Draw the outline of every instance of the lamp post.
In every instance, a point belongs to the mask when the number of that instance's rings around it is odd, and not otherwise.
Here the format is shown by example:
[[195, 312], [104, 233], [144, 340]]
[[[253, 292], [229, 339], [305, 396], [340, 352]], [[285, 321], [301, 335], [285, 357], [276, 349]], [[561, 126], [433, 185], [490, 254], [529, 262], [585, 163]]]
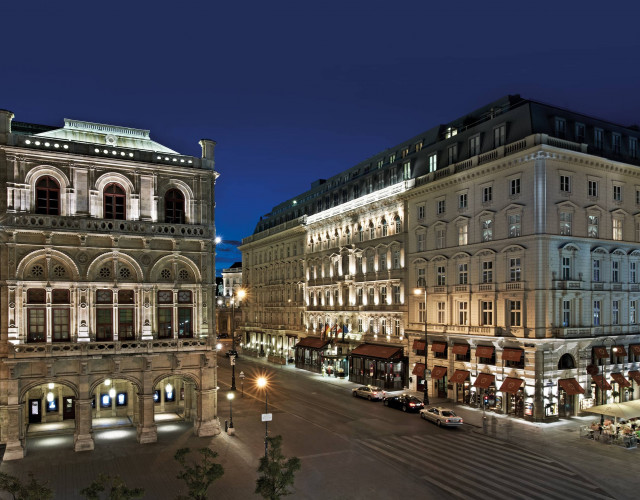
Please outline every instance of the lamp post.
[[238, 301], [242, 300], [245, 295], [245, 291], [242, 289], [238, 289], [236, 293], [232, 295], [231, 302], [232, 307], [231, 324], [232, 353], [231, 362], [232, 373], [231, 388], [232, 392], [236, 390], [235, 375], [235, 361], [236, 357], [235, 353], [236, 349], [235, 338], [235, 308], [236, 296]]
[[232, 417], [232, 402], [235, 396], [233, 392], [228, 392], [227, 394], [227, 398], [229, 401], [230, 421], [228, 430], [228, 434], [230, 435], [234, 434], [235, 430], [234, 429]]
[[264, 388], [265, 392], [265, 414], [263, 418], [265, 422], [265, 437], [264, 441], [265, 447], [265, 460], [268, 460], [267, 449], [268, 451], [268, 444], [267, 440], [268, 436], [268, 396], [267, 379], [264, 377], [259, 377], [257, 380], [257, 386], [260, 388]]
[[419, 295], [424, 292], [424, 343], [425, 355], [424, 366], [425, 364], [424, 373], [424, 404], [429, 405], [428, 380], [427, 382], [428, 369], [428, 337], [427, 326], [428, 328], [427, 319], [427, 290], [426, 279], [421, 278], [418, 284], [419, 288], [414, 289], [414, 294]]
[[[606, 383], [606, 367], [610, 359], [605, 361], [603, 365], [602, 385], [601, 392], [601, 405], [607, 404], [607, 398], [608, 400], [607, 394]], [[603, 340], [603, 344], [610, 342], [612, 345], [612, 351], [613, 353], [617, 352], [617, 347], [614, 339], [610, 337]], [[601, 414], [601, 425], [604, 421], [604, 414]], [[604, 347], [606, 348], [606, 344]]]

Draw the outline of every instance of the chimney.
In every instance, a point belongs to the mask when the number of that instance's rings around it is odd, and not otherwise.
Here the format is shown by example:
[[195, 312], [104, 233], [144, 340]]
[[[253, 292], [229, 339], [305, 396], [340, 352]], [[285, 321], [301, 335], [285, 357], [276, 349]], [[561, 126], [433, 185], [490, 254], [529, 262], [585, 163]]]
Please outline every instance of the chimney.
[[8, 138], [11, 133], [11, 123], [14, 115], [11, 111], [0, 109], [0, 144], [8, 144]]
[[217, 143], [213, 140], [207, 139], [200, 139], [199, 143], [202, 149], [202, 158], [204, 159], [214, 161], [214, 150]]

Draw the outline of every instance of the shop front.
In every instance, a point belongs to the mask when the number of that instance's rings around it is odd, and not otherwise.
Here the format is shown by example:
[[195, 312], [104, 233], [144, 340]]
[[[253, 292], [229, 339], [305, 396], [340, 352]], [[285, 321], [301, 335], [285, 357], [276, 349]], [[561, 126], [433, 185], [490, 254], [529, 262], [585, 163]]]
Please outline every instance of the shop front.
[[403, 354], [403, 347], [373, 344], [361, 344], [352, 351], [349, 357], [349, 380], [358, 384], [378, 386], [388, 390], [399, 390], [406, 386], [407, 359]]
[[576, 399], [580, 394], [584, 394], [585, 390], [580, 385], [575, 378], [570, 378], [566, 379], [562, 379], [558, 380], [558, 390], [559, 412], [559, 416], [563, 418], [575, 416], [577, 407], [576, 403]]
[[295, 366], [298, 368], [317, 373], [321, 373], [323, 368], [323, 352], [330, 341], [319, 337], [305, 337], [298, 342], [295, 346]]
[[435, 365], [431, 371], [431, 379], [433, 383], [433, 394], [439, 398], [447, 398], [447, 369], [446, 367]]
[[455, 395], [455, 401], [459, 403], [466, 404], [471, 404], [471, 387], [469, 379], [470, 372], [466, 370], [455, 370], [455, 371], [451, 378], [450, 377], [450, 382], [456, 386]]
[[628, 401], [629, 391], [630, 386], [631, 388], [631, 383], [625, 378], [623, 373], [615, 372], [611, 373], [611, 377], [614, 381], [612, 394], [613, 396], [613, 402], [624, 402]]
[[345, 342], [337, 342], [334, 340], [329, 348], [325, 350], [322, 359], [322, 373], [327, 376], [341, 378], [345, 377], [348, 373], [348, 358], [349, 344]]
[[524, 417], [524, 404], [525, 394], [523, 386], [524, 379], [506, 377], [500, 387], [500, 391], [503, 395], [503, 399], [506, 403], [504, 410], [506, 414], [520, 418]]
[[[495, 383], [495, 374], [479, 373], [473, 385], [476, 392], [475, 400], [478, 406], [487, 410], [500, 411], [502, 408], [502, 397], [497, 395]], [[472, 395], [472, 401], [474, 399]]]

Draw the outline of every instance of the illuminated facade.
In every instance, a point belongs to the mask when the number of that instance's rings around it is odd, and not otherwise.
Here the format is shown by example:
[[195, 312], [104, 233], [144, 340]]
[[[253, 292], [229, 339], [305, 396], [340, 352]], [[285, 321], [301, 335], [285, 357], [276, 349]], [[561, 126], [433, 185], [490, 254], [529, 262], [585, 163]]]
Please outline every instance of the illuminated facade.
[[182, 155], [149, 139], [149, 131], [66, 119], [63, 128], [14, 122], [12, 112], [0, 111], [0, 310], [1, 314], [0, 391], [1, 441], [7, 445], [4, 460], [22, 458], [25, 452], [27, 424], [62, 422], [75, 428], [74, 447], [77, 451], [94, 449], [92, 427], [94, 419], [108, 417], [128, 418], [137, 428], [138, 442], [156, 442], [156, 417], [162, 412], [193, 421], [195, 432], [202, 437], [220, 433], [217, 416], [214, 296], [215, 273], [213, 245], [214, 229], [214, 141], [201, 140], [202, 158]]

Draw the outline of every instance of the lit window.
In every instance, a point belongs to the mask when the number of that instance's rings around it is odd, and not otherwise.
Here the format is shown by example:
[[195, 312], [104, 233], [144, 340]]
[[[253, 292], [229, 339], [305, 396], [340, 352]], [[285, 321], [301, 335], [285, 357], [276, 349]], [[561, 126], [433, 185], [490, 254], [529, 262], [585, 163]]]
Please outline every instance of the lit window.
[[614, 218], [613, 221], [613, 232], [612, 236], [613, 240], [617, 240], [619, 241], [623, 239], [622, 228], [622, 220], [618, 218]]
[[587, 231], [588, 237], [597, 238], [599, 234], [599, 217], [595, 215], [589, 215], [588, 218], [588, 233]]

